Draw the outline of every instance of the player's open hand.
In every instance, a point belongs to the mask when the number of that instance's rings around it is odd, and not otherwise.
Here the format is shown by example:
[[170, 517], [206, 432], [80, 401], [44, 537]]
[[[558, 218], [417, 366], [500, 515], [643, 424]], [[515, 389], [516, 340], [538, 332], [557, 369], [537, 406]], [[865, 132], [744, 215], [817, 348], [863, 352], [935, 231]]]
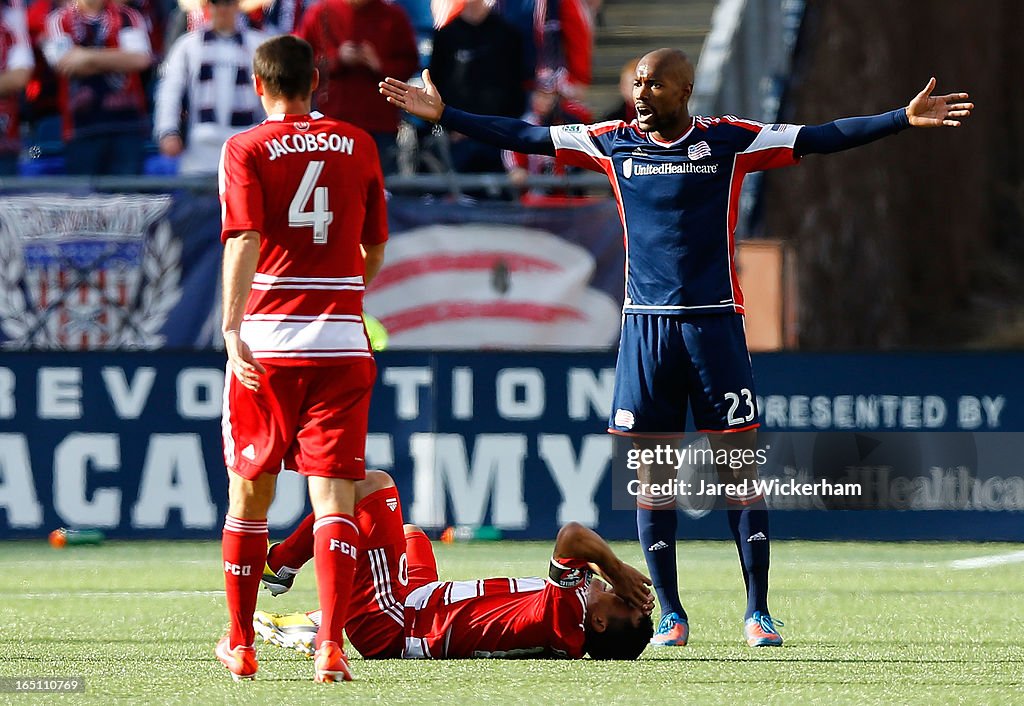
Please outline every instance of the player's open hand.
[[654, 607], [654, 599], [649, 587], [652, 583], [651, 579], [627, 563], [620, 561], [613, 571], [607, 573], [607, 578], [611, 583], [613, 592], [630, 604], [640, 609], [646, 614], [650, 614]]
[[939, 96], [931, 96], [936, 84], [936, 79], [932, 77], [924, 89], [912, 99], [906, 110], [911, 125], [918, 127], [960, 127], [961, 119], [969, 117], [974, 107], [973, 103], [966, 101], [970, 96], [966, 93], [956, 93]]
[[439, 121], [444, 109], [444, 104], [436, 87], [432, 82], [430, 78], [429, 70], [423, 70], [422, 75], [424, 86], [420, 88], [390, 77], [379, 83], [379, 91], [392, 104], [419, 118], [435, 123]]
[[240, 337], [238, 331], [227, 331], [225, 335], [225, 347], [232, 372], [242, 385], [253, 391], [258, 391], [260, 387], [260, 376], [266, 373], [264, 366], [254, 357], [249, 347]]

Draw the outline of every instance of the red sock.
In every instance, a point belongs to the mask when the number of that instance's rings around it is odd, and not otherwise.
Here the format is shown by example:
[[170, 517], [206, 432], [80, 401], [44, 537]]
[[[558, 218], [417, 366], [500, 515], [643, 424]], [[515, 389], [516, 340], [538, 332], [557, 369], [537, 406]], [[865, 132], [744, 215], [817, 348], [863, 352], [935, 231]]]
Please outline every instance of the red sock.
[[409, 591], [438, 579], [436, 560], [430, 540], [422, 530], [416, 530], [405, 534], [407, 563], [408, 587]]
[[266, 520], [243, 520], [227, 515], [222, 536], [222, 555], [224, 563], [225, 586], [230, 622], [230, 648], [253, 645], [255, 637], [252, 621], [257, 601], [257, 596], [266, 556], [268, 532]]
[[361, 544], [360, 548], [371, 549], [396, 544], [404, 544], [404, 521], [397, 487], [392, 486], [377, 490], [360, 500], [355, 506], [354, 520], [358, 527]]
[[278, 544], [274, 545], [267, 558], [267, 564], [276, 574], [283, 567], [297, 571], [314, 556], [314, 540], [313, 529], [315, 518], [311, 512], [288, 537]]
[[357, 549], [359, 542], [359, 533], [351, 515], [331, 514], [318, 518], [314, 525], [314, 557], [320, 604], [322, 615], [317, 641], [318, 645], [326, 641], [333, 641], [341, 645], [343, 641], [342, 635], [347, 615], [356, 563]]

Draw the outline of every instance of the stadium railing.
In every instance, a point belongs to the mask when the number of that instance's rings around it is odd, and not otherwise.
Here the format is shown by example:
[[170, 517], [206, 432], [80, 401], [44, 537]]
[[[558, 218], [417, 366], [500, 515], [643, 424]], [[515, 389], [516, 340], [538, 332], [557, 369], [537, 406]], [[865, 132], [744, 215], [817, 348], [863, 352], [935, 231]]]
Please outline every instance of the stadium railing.
[[[41, 177], [0, 178], [0, 190], [66, 192], [89, 190], [105, 192], [151, 192], [185, 190], [209, 192], [218, 190], [216, 176], [187, 177], [149, 176], [106, 176], [100, 177], [78, 176], [50, 176]], [[512, 183], [506, 175], [501, 173], [473, 174], [448, 173], [440, 174], [393, 175], [385, 178], [385, 186], [388, 191], [405, 195], [438, 194], [460, 197], [467, 192], [484, 193], [493, 196], [513, 196], [523, 192], [523, 188]], [[570, 190], [591, 195], [607, 195], [611, 191], [606, 177], [598, 174], [583, 173], [564, 176], [533, 175], [526, 183], [526, 188]]]

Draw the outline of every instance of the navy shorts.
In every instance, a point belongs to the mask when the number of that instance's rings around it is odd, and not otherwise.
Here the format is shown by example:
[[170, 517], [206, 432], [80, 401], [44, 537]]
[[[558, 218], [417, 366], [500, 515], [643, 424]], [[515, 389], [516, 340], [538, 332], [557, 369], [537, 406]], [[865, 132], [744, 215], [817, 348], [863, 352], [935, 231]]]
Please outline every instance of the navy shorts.
[[731, 314], [683, 317], [671, 315], [625, 314], [621, 332], [609, 432], [626, 434], [681, 435], [684, 431], [688, 406], [692, 411], [694, 425], [698, 431], [740, 431], [757, 427], [759, 423], [750, 358], [746, 345], [743, 315]]

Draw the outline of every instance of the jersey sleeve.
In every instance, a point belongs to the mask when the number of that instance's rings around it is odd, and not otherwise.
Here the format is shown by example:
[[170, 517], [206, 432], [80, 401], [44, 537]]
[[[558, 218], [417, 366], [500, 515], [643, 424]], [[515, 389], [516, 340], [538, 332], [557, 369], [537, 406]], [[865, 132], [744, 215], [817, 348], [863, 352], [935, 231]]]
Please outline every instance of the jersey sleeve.
[[803, 126], [787, 124], [766, 124], [754, 121], [744, 120], [730, 116], [724, 116], [722, 122], [737, 128], [737, 164], [747, 173], [794, 165], [800, 161], [795, 149], [796, 138]]
[[13, 36], [13, 43], [9, 50], [7, 61], [6, 70], [33, 69], [35, 61], [28, 33], [27, 14], [25, 9], [20, 2], [12, 2], [3, 8], [2, 19]]
[[141, 14], [131, 8], [124, 8], [122, 13], [125, 20], [124, 24], [118, 35], [118, 46], [122, 51], [137, 53], [152, 57], [152, 51], [149, 38], [149, 29], [146, 21]]
[[574, 659], [582, 658], [585, 653], [586, 595], [592, 573], [586, 561], [553, 557], [550, 564], [547, 585], [544, 590], [546, 609], [545, 618], [552, 632], [551, 646], [553, 655]]
[[241, 232], [251, 230], [263, 233], [264, 209], [262, 188], [252, 162], [252, 157], [237, 140], [229, 138], [222, 149], [221, 158], [218, 172], [220, 197], [222, 210], [222, 242]]
[[581, 560], [552, 557], [549, 567], [548, 580], [549, 584], [562, 589], [574, 590], [583, 586], [590, 580], [592, 573], [587, 562]]
[[64, 9], [58, 9], [50, 13], [47, 17], [45, 25], [45, 30], [40, 42], [41, 50], [47, 62], [54, 68], [61, 59], [74, 45], [70, 35], [65, 31], [64, 22]]
[[[367, 196], [366, 207], [366, 213], [360, 242], [364, 245], [375, 245], [386, 242], [388, 238], [388, 227], [386, 202], [387, 198], [384, 188], [384, 180], [376, 150], [374, 149], [372, 156], [371, 175]], [[374, 146], [373, 142], [369, 140], [369, 145]]]
[[551, 138], [555, 146], [555, 156], [560, 163], [575, 166], [606, 174], [610, 160], [612, 136], [616, 130], [625, 125], [621, 120], [591, 125], [575, 124], [551, 126], [550, 131]]

